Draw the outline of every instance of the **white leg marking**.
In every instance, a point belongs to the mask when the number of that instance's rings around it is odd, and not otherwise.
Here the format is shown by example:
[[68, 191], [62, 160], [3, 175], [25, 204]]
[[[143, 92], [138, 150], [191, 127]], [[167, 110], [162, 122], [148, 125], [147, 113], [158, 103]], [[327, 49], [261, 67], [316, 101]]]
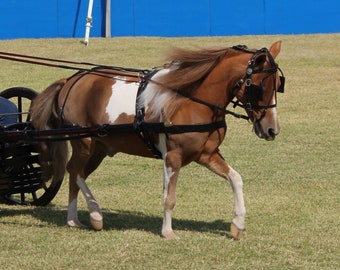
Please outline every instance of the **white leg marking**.
[[82, 192], [86, 200], [86, 202], [87, 202], [92, 199], [94, 200], [94, 198], [84, 179], [78, 175], [77, 178], [76, 182], [78, 186]]
[[170, 239], [180, 239], [173, 233], [172, 224], [172, 209], [169, 209], [167, 205], [166, 206], [166, 202], [168, 195], [168, 188], [170, 181], [171, 177], [175, 174], [172, 168], [166, 166], [167, 149], [166, 144], [166, 139], [165, 134], [160, 134], [159, 137], [159, 143], [158, 147], [161, 152], [163, 155], [163, 161], [164, 159], [163, 166], [163, 203], [164, 211], [162, 229], [162, 235], [167, 238]]
[[238, 229], [243, 230], [244, 230], [245, 226], [245, 219], [246, 211], [244, 202], [243, 189], [243, 182], [241, 177], [239, 173], [236, 171], [230, 166], [229, 167], [229, 172], [227, 176], [228, 179], [230, 183], [234, 194], [235, 216], [233, 220], [233, 222]]
[[172, 231], [172, 210], [166, 208], [165, 203], [167, 198], [168, 192], [168, 187], [170, 180], [174, 173], [171, 167], [166, 167], [165, 161], [164, 163], [164, 168], [163, 189], [163, 197], [164, 213], [164, 217], [163, 221], [162, 232]]
[[73, 227], [84, 227], [84, 225], [79, 221], [77, 213], [77, 198], [75, 198], [69, 203], [68, 207], [67, 222], [68, 226]]
[[84, 179], [78, 175], [77, 177], [77, 181], [76, 182], [83, 194], [85, 198], [88, 208], [90, 212], [90, 219], [92, 227], [97, 230], [101, 230], [103, 225], [103, 220], [102, 213], [101, 213], [99, 205], [92, 194], [90, 190], [86, 184]]

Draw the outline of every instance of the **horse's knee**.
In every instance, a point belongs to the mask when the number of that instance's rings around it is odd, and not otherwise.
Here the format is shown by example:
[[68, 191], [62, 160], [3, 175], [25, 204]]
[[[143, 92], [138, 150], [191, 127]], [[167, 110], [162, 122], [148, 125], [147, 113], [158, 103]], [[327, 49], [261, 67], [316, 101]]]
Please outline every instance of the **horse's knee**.
[[241, 175], [235, 170], [231, 167], [229, 165], [229, 173], [228, 171], [227, 177], [229, 181], [233, 188], [243, 188], [243, 181]]
[[166, 209], [173, 210], [173, 209], [175, 206], [176, 202], [175, 198], [171, 196], [167, 196], [164, 201], [164, 208]]

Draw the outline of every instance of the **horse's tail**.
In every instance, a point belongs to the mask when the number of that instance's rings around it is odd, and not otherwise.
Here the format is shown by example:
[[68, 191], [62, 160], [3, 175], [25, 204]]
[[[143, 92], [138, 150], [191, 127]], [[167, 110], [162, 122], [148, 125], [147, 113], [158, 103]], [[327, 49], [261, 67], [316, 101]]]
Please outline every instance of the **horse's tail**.
[[[31, 122], [34, 128], [38, 130], [45, 130], [55, 128], [60, 128], [62, 123], [61, 119], [58, 117], [57, 104], [58, 95], [60, 91], [66, 83], [67, 79], [61, 79], [51, 85], [35, 98], [33, 99], [30, 110]], [[52, 185], [60, 185], [65, 173], [68, 153], [67, 141], [47, 141], [45, 142], [39, 142], [39, 147], [41, 166], [43, 170], [43, 177], [47, 180], [53, 177], [52, 181]]]
[[57, 111], [57, 105], [56, 107], [58, 95], [60, 91], [67, 81], [66, 79], [62, 79], [57, 81], [44, 90], [43, 92], [33, 99], [30, 110], [31, 122], [36, 129], [41, 130], [51, 128], [58, 128], [61, 122], [59, 119]]

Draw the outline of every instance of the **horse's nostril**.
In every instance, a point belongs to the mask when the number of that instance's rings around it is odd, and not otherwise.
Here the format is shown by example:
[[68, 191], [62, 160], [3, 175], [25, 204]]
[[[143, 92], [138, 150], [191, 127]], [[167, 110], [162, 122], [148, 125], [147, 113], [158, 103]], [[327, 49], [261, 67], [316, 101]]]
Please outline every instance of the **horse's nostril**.
[[270, 128], [269, 130], [268, 128], [268, 134], [272, 137], [274, 138], [277, 134], [274, 129]]

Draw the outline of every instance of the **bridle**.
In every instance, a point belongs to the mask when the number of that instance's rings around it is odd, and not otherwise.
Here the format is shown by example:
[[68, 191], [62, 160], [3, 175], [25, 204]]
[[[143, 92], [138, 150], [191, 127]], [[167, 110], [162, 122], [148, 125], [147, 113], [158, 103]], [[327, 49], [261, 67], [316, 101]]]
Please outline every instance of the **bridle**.
[[[285, 78], [282, 71], [275, 62], [274, 59], [267, 48], [263, 48], [259, 50], [253, 51], [249, 50], [245, 45], [232, 46], [233, 49], [244, 52], [253, 54], [248, 63], [246, 71], [246, 75], [235, 84], [235, 89], [241, 89], [243, 85], [245, 85], [244, 90], [246, 100], [245, 104], [240, 104], [239, 101], [234, 101], [234, 107], [239, 106], [245, 109], [250, 119], [256, 122], [260, 122], [264, 117], [266, 113], [269, 108], [275, 108], [277, 105], [277, 92], [284, 93], [284, 88]], [[263, 81], [269, 77], [274, 75], [274, 85], [272, 94], [268, 101], [266, 105], [259, 105], [258, 102], [262, 100], [264, 92], [263, 85]], [[256, 70], [256, 61], [257, 57], [264, 54], [265, 54], [269, 62], [269, 68], [265, 69], [260, 68]], [[260, 85], [257, 85], [252, 82], [252, 75], [260, 73], [265, 73], [269, 74], [262, 79]], [[279, 76], [280, 82], [280, 86], [276, 90], [276, 77], [275, 75], [278, 70], [282, 74]], [[254, 110], [262, 110], [260, 117], [256, 119], [254, 115]], [[275, 94], [275, 104], [270, 104], [273, 97]]]
[[[275, 62], [274, 59], [267, 48], [263, 48], [259, 50], [250, 50], [244, 45], [232, 46], [232, 49], [252, 54], [252, 56], [248, 62], [245, 76], [236, 83], [235, 88], [236, 90], [241, 89], [245, 83], [245, 87], [246, 101], [244, 105], [238, 100], [232, 101], [234, 108], [238, 106], [244, 108], [248, 115], [239, 114], [223, 107], [218, 103], [214, 105], [191, 95], [180, 90], [177, 90], [177, 93], [195, 102], [206, 106], [212, 109], [214, 113], [220, 111], [225, 114], [230, 114], [237, 118], [240, 118], [257, 122], [261, 121], [265, 115], [268, 109], [276, 107], [276, 96], [277, 92], [284, 93], [284, 88], [285, 78], [282, 71]], [[272, 95], [275, 95], [275, 104], [270, 104], [272, 97], [271, 97], [266, 105], [259, 105], [258, 101], [262, 100], [264, 90], [263, 89], [262, 82], [270, 76], [275, 74], [279, 70], [281, 74], [280, 79], [280, 85], [278, 89], [276, 89], [276, 77], [274, 77], [274, 86]], [[257, 57], [264, 53], [269, 60], [270, 67], [266, 69], [255, 69], [256, 61]], [[261, 85], [252, 84], [252, 74], [267, 73], [267, 76], [261, 80]], [[260, 109], [262, 112], [260, 118], [255, 119], [254, 114], [254, 109]]]

